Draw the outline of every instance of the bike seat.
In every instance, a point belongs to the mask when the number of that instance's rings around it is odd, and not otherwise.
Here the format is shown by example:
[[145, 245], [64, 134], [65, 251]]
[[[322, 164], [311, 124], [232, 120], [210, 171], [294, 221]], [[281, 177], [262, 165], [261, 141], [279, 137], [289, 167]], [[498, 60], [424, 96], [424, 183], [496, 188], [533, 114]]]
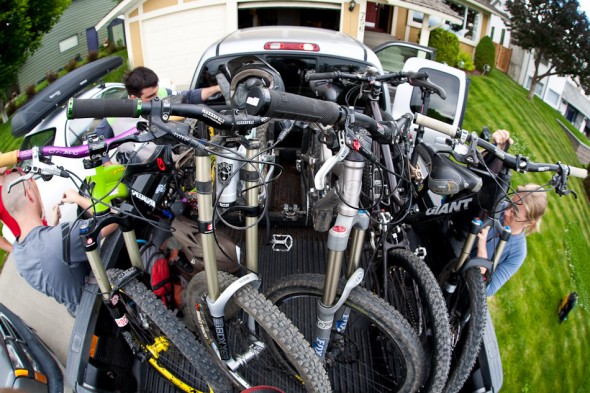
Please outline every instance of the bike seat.
[[467, 168], [453, 162], [446, 155], [440, 154], [436, 154], [432, 156], [432, 168], [427, 180], [429, 190], [438, 195], [453, 195], [465, 190], [476, 192], [480, 190], [482, 186], [482, 179]]

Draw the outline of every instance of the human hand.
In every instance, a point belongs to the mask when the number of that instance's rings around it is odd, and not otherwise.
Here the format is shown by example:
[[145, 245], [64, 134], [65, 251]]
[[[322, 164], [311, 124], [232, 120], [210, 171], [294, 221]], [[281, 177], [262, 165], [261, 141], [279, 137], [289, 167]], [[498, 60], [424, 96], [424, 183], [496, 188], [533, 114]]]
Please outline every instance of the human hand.
[[488, 226], [487, 226], [480, 231], [477, 236], [478, 240], [478, 248], [481, 244], [485, 249], [485, 245], [487, 244], [487, 238], [489, 231], [490, 227]]
[[65, 190], [63, 195], [62, 198], [61, 203], [78, 203], [80, 196], [77, 190], [70, 188]]
[[502, 129], [499, 129], [492, 134], [492, 140], [496, 145], [502, 149], [505, 147], [506, 143], [508, 143], [512, 145], [514, 142], [510, 137], [510, 132], [506, 130]]
[[59, 207], [60, 203], [57, 203], [52, 207], [50, 215], [50, 219], [48, 223], [49, 226], [56, 226], [59, 222], [61, 218], [61, 212]]

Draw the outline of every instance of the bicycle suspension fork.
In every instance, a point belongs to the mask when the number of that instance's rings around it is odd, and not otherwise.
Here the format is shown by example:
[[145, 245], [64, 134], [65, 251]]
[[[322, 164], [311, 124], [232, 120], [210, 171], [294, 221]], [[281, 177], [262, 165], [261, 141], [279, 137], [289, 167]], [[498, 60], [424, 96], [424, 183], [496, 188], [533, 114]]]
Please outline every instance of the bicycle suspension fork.
[[[196, 150], [195, 154], [196, 180], [196, 187], [198, 207], [198, 225], [203, 253], [203, 259], [208, 291], [207, 302], [214, 326], [217, 346], [220, 358], [224, 361], [231, 361], [232, 357], [227, 340], [227, 330], [224, 317], [225, 306], [231, 297], [241, 288], [251, 282], [259, 280], [255, 273], [248, 274], [235, 281], [220, 293], [218, 274], [218, 269], [215, 250], [215, 241], [213, 231], [213, 186], [211, 174], [211, 162], [208, 152], [201, 150]], [[253, 192], [258, 192], [256, 187]], [[255, 347], [254, 351], [259, 350]]]
[[[125, 311], [119, 304], [119, 287], [126, 281], [135, 277], [145, 270], [140, 254], [135, 232], [128, 217], [114, 216], [109, 216], [100, 217], [98, 222], [93, 220], [88, 222], [80, 228], [80, 234], [90, 266], [98, 285], [103, 302], [106, 306], [117, 325], [121, 330], [123, 336], [132, 349], [135, 354], [139, 356], [146, 355], [139, 347], [130, 334], [130, 329]], [[132, 268], [122, 273], [113, 287], [110, 282], [107, 275], [106, 270], [99, 252], [98, 243], [98, 236], [102, 228], [112, 223], [118, 223], [121, 228], [128, 255], [132, 264]], [[132, 207], [123, 205], [120, 210], [127, 210]]]
[[[369, 223], [369, 218], [367, 214], [357, 209], [361, 190], [364, 160], [357, 152], [350, 152], [343, 163], [339, 184], [339, 194], [341, 199], [335, 224], [329, 231], [327, 244], [328, 248], [327, 266], [322, 297], [318, 301], [317, 322], [313, 346], [318, 356], [323, 359], [326, 355], [332, 328], [335, 321], [337, 332], [344, 332], [351, 310], [347, 307], [342, 307], [353, 289], [360, 284], [364, 276], [364, 270], [359, 267], [364, 243], [365, 233]], [[347, 280], [344, 290], [339, 299], [337, 300], [338, 286], [345, 253], [350, 239], [351, 244], [348, 262], [345, 271], [345, 276]]]

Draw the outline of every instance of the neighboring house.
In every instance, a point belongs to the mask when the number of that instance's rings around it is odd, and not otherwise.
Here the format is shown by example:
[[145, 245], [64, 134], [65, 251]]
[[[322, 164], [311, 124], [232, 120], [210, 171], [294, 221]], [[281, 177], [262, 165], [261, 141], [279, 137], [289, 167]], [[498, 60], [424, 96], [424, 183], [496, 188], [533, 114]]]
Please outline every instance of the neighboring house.
[[[496, 0], [410, 0], [403, 1], [389, 0], [376, 3], [368, 2], [366, 29], [388, 32], [398, 39], [428, 45], [428, 32], [438, 28], [443, 28], [454, 33], [459, 37], [460, 49], [464, 52], [472, 55], [476, 46], [482, 37], [496, 32], [503, 20], [507, 19], [506, 13], [502, 9], [502, 5]], [[508, 37], [506, 43], [510, 42]], [[376, 7], [376, 12], [372, 11]]]
[[[93, 28], [95, 24], [112, 10], [115, 4], [112, 0], [72, 0], [71, 4], [65, 11], [49, 33], [44, 36], [40, 47], [26, 62], [18, 74], [18, 80], [21, 91], [31, 84], [36, 84], [44, 79], [46, 74], [51, 71], [57, 72], [61, 69], [71, 60], [77, 57], [86, 57], [88, 52], [87, 39], [87, 28]], [[102, 43], [107, 37], [107, 26], [98, 31], [98, 43]]]
[[341, 31], [363, 41], [365, 29], [389, 33], [395, 38], [427, 45], [430, 31], [438, 26], [450, 29], [460, 36], [461, 48], [471, 55], [480, 39], [491, 31], [491, 15], [504, 16], [493, 4], [491, 0], [381, 0], [377, 1], [357, 0], [276, 1], [270, 0], [209, 0], [205, 1], [185, 0], [122, 0], [114, 10], [96, 25], [98, 30], [120, 15], [124, 15], [126, 36], [130, 65], [135, 66], [143, 65], [153, 69], [163, 78], [171, 79], [179, 89], [188, 87], [198, 60], [205, 49], [212, 43], [239, 28], [264, 25], [297, 25], [321, 27]]
[[[545, 78], [538, 82], [535, 88], [535, 94], [544, 101], [556, 109], [579, 130], [590, 137], [590, 98], [583, 93], [582, 89], [578, 87], [574, 81], [567, 77], [562, 77], [554, 75]], [[513, 46], [513, 52], [509, 74], [515, 81], [528, 90], [531, 85], [532, 77], [534, 73], [534, 59], [532, 53]], [[549, 65], [545, 63], [541, 63], [539, 71], [540, 74], [544, 73]]]

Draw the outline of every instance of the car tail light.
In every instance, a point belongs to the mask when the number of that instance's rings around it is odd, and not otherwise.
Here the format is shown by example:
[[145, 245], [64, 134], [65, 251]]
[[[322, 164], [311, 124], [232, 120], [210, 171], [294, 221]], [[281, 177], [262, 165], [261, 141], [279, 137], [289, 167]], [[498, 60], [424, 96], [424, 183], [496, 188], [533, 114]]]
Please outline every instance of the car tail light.
[[264, 50], [295, 50], [313, 52], [319, 52], [319, 45], [313, 43], [295, 42], [267, 42], [264, 46]]

